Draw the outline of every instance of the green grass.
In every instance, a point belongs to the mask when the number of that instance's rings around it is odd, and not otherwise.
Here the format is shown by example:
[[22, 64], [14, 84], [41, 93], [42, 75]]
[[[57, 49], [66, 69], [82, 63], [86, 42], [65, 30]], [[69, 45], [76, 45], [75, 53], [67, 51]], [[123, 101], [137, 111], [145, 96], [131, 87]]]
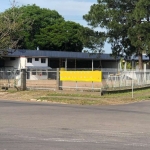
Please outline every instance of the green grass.
[[45, 96], [38, 97], [41, 101], [46, 100], [52, 102], [64, 103], [71, 104], [91, 105], [107, 105], [112, 104], [110, 105], [116, 104], [120, 104], [136, 102], [144, 100], [149, 100], [150, 98], [150, 89], [147, 89], [143, 90], [138, 90], [133, 93], [133, 99], [132, 96], [132, 92], [120, 92], [109, 94], [105, 94], [102, 96], [101, 97], [98, 93], [96, 96], [96, 93], [84, 94], [84, 92], [81, 94], [74, 93], [76, 94], [69, 93], [65, 93], [61, 92], [50, 93]]
[[28, 100], [32, 99], [36, 99], [40, 101], [45, 101], [59, 103], [70, 104], [89, 105], [108, 105], [123, 104], [128, 103], [137, 102], [145, 100], [150, 100], [150, 89], [140, 89], [133, 92], [133, 99], [131, 90], [129, 91], [119, 91], [111, 93], [107, 93], [102, 96], [101, 97], [99, 92], [89, 92], [71, 91], [46, 91], [42, 90], [22, 91], [16, 91], [16, 89], [9, 89], [7, 92], [8, 98], [10, 94], [11, 99], [13, 97], [18, 97], [23, 100], [24, 99]]
[[90, 98], [92, 97], [95, 98], [93, 97], [98, 98], [100, 95], [87, 94], [81, 93], [83, 94], [74, 94], [60, 93], [52, 93], [47, 95], [48, 96], [67, 96], [78, 97], [82, 97], [80, 96], [85, 97], [90, 97]]
[[80, 98], [81, 99], [72, 99], [68, 97], [63, 98], [61, 97], [41, 97], [39, 98], [38, 99], [38, 100], [45, 101], [46, 100], [50, 102], [53, 102], [67, 104], [72, 104], [87, 105], [105, 105], [108, 103], [106, 101], [94, 100], [88, 100]]

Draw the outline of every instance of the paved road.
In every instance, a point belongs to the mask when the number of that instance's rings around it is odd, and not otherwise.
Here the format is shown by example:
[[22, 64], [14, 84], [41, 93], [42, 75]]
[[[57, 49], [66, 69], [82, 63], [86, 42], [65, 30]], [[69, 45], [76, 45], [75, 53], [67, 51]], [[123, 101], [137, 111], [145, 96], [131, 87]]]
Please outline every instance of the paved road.
[[0, 99], [0, 150], [150, 150], [150, 102], [143, 102], [125, 105], [113, 106], [86, 106], [55, 104], [34, 102], [4, 101]]

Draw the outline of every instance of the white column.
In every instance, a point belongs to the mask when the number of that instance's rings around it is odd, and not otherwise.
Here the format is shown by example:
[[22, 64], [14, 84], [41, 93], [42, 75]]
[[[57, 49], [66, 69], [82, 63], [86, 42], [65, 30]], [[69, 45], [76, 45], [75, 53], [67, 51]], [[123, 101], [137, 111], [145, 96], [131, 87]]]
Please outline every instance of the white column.
[[93, 70], [93, 58], [92, 60], [92, 72]]
[[66, 57], [65, 64], [65, 70], [67, 70], [67, 59]]

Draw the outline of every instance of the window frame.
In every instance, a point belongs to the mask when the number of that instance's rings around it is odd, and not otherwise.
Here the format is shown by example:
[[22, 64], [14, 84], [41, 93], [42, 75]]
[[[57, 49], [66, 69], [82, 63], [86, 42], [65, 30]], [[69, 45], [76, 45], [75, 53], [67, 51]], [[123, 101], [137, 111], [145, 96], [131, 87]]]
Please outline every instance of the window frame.
[[35, 58], [35, 61], [39, 61], [39, 58]]
[[32, 63], [32, 58], [27, 58], [27, 63]]
[[41, 63], [46, 63], [46, 58], [41, 58]]

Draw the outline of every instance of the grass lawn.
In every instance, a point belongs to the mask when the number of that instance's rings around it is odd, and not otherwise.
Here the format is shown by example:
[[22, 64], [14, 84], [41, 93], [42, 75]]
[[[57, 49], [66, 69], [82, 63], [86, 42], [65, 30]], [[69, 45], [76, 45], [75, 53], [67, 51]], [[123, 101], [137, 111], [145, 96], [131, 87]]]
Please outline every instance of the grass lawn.
[[3, 91], [0, 92], [0, 99], [18, 100], [35, 101], [40, 101], [56, 103], [70, 104], [89, 105], [113, 105], [130, 103], [137, 102], [145, 100], [150, 100], [150, 89], [147, 89], [137, 90], [133, 92], [133, 99], [132, 96], [132, 91], [125, 92], [121, 92], [107, 93], [101, 96], [99, 92], [91, 92], [71, 91], [52, 91], [38, 90], [32, 91], [34, 90], [28, 91], [17, 91], [14, 89], [9, 89], [9, 90], [5, 92]]

